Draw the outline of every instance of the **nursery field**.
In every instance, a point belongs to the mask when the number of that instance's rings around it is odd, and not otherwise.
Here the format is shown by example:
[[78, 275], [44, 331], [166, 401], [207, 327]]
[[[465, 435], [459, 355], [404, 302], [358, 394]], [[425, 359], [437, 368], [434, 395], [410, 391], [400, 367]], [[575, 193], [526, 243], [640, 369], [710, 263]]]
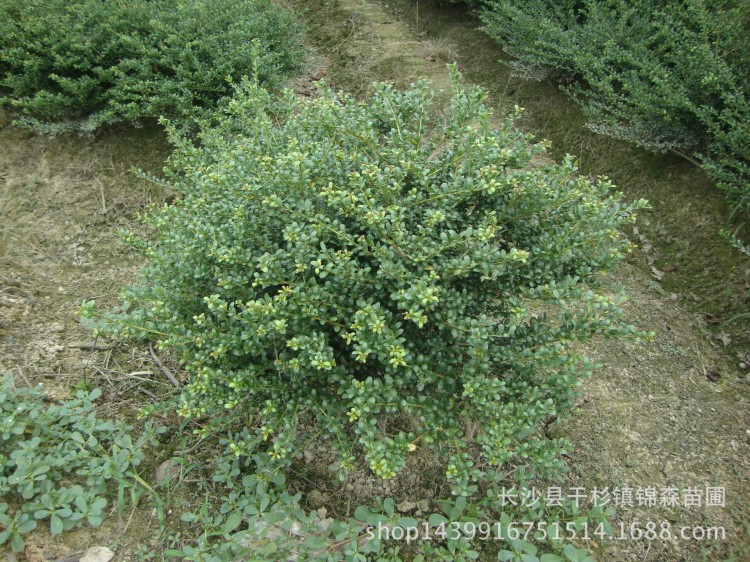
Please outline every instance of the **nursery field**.
[[[52, 136], [14, 124], [12, 109], [0, 110], [0, 561], [214, 560], [521, 560], [542, 562], [750, 560], [750, 259], [719, 235], [732, 206], [701, 169], [674, 155], [657, 155], [589, 130], [581, 110], [551, 82], [513, 78], [502, 51], [465, 7], [402, 0], [291, 0], [286, 12], [269, 16], [276, 27], [236, 59], [251, 61], [232, 79], [236, 97], [212, 81], [211, 67], [196, 53], [202, 104], [217, 103], [220, 117], [190, 108], [178, 86], [163, 89], [175, 98], [171, 124], [157, 123], [156, 86], [132, 97], [149, 100], [148, 111], [127, 100], [130, 84], [108, 101], [106, 93], [82, 132], [65, 127]], [[498, 217], [482, 206], [496, 200], [494, 192], [430, 208], [456, 193], [420, 194], [393, 185], [444, 173], [443, 188], [464, 171], [513, 154], [511, 192], [525, 212]], [[367, 526], [432, 530], [432, 539], [373, 539]], [[483, 263], [511, 272], [550, 259], [539, 274], [492, 276]], [[541, 490], [546, 502], [528, 508], [518, 495], [522, 486]], [[304, 30], [300, 48], [282, 45], [286, 26]], [[623, 200], [607, 199], [596, 176], [608, 176]], [[547, 250], [532, 258], [519, 240], [532, 236]], [[501, 389], [481, 374], [489, 363], [503, 372]], [[454, 220], [461, 227], [430, 238], [430, 229]], [[583, 203], [566, 212], [568, 199], [557, 198], [570, 188]], [[551, 142], [538, 151], [517, 130]], [[554, 245], [579, 234], [580, 250]], [[457, 522], [458, 539], [434, 529]], [[511, 332], [492, 332], [501, 315]], [[503, 245], [503, 255], [492, 253], [488, 239]], [[434, 354], [436, 366], [411, 364]], [[304, 190], [321, 189], [311, 205]], [[524, 107], [510, 128], [505, 117]], [[360, 192], [369, 209], [354, 208]], [[396, 183], [377, 184], [380, 171]], [[605, 505], [594, 505], [592, 494], [606, 497]]]

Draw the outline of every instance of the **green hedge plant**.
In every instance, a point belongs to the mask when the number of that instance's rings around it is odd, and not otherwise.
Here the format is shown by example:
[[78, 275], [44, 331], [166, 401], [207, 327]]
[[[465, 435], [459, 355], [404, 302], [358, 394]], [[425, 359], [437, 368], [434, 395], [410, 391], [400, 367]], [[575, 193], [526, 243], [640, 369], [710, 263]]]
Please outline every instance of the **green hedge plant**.
[[[629, 247], [618, 231], [644, 203], [624, 204], [605, 179], [593, 181], [578, 175], [571, 157], [560, 164], [546, 162], [543, 145], [514, 129], [512, 118], [494, 129], [483, 90], [462, 87], [454, 68], [450, 105], [442, 114], [431, 107], [433, 92], [422, 82], [401, 93], [386, 84], [376, 84], [364, 103], [323, 89], [317, 99], [302, 102], [289, 93], [277, 102], [254, 83], [244, 82], [226, 112], [213, 127], [202, 130], [199, 146], [172, 133], [176, 148], [168, 170], [172, 185], [183, 197], [149, 216], [153, 239], [127, 237], [148, 260], [138, 284], [125, 290], [122, 308], [106, 316], [98, 329], [123, 337], [152, 339], [175, 352], [192, 376], [182, 398], [181, 414], [198, 418], [226, 412], [246, 417], [248, 430], [231, 443], [238, 455], [263, 455], [282, 463], [299, 453], [305, 428], [318, 427], [338, 452], [342, 474], [362, 455], [378, 477], [393, 478], [417, 448], [430, 447], [446, 459], [446, 473], [456, 493], [471, 492], [471, 481], [483, 475], [471, 456], [476, 449], [490, 466], [522, 461], [542, 473], [554, 469], [564, 441], [542, 439], [537, 431], [540, 422], [568, 411], [579, 380], [590, 370], [587, 360], [575, 351], [576, 343], [595, 336], [639, 336], [621, 321], [620, 296], [595, 290], [600, 273], [617, 265]], [[93, 315], [92, 302], [83, 309]]]
[[481, 14], [485, 31], [500, 43], [512, 59], [516, 73], [537, 78], [550, 77], [562, 83], [567, 91], [581, 106], [592, 130], [631, 142], [653, 152], [673, 151], [689, 158], [696, 154], [706, 171], [744, 214], [750, 209], [750, 145], [748, 141], [748, 124], [750, 117], [750, 3], [738, 0], [687, 0], [679, 2], [640, 0], [486, 0]]
[[206, 109], [211, 109], [225, 101], [232, 91], [228, 76], [236, 79], [251, 72], [254, 64], [262, 82], [273, 85], [299, 67], [302, 56], [299, 40], [299, 26], [289, 11], [267, 0], [252, 1], [208, 0], [142, 0], [120, 1], [80, 0], [73, 2], [58, 0], [0, 0], [0, 103], [18, 115], [19, 121], [35, 128], [51, 132], [69, 129], [93, 130], [101, 124], [166, 116], [181, 121], [188, 121]]

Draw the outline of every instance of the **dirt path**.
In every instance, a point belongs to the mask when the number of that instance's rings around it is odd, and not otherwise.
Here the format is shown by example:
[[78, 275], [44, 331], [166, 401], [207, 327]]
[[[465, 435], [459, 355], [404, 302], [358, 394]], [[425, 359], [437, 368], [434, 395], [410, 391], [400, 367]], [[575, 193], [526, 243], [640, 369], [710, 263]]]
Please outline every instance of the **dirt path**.
[[[613, 540], [594, 547], [602, 560], [679, 560], [750, 559], [750, 538], [747, 526], [750, 521], [750, 388], [746, 374], [733, 365], [737, 362], [706, 334], [703, 318], [684, 305], [684, 295], [670, 292], [652, 276], [653, 243], [636, 230], [633, 235], [643, 248], [613, 276], [612, 286], [622, 286], [631, 299], [625, 309], [632, 324], [656, 333], [655, 344], [637, 345], [621, 342], [598, 342], [588, 345], [587, 352], [603, 367], [583, 385], [582, 401], [573, 418], [551, 430], [554, 435], [567, 437], [575, 444], [568, 463], [571, 470], [563, 489], [578, 486], [588, 490], [629, 486], [633, 489], [655, 487], [660, 496], [667, 487], [682, 490], [678, 507], [638, 507], [620, 509], [616, 520], [626, 525], [669, 522], [670, 528], [697, 527], [696, 534], [713, 525], [726, 527], [725, 541], [689, 540]], [[298, 7], [307, 13], [329, 80], [358, 96], [364, 93], [370, 80], [389, 80], [403, 86], [423, 76], [437, 89], [447, 85], [446, 62], [463, 62], [474, 55], [469, 44], [464, 51], [451, 42], [457, 32], [444, 22], [429, 34], [417, 32], [413, 8], [372, 1], [343, 0], [321, 3], [298, 2]], [[725, 488], [725, 506], [706, 507], [706, 487]], [[701, 490], [701, 506], [686, 506], [684, 490], [691, 488]], [[650, 224], [661, 217], [658, 209], [645, 219], [652, 227], [670, 229], [670, 224]], [[475, 33], [477, 48], [485, 50], [494, 47]], [[631, 166], [635, 169], [646, 166], [634, 152]], [[574, 152], [577, 147], [563, 147]]]
[[[147, 372], [155, 371], [146, 351], [132, 346], [113, 347], [105, 342], [96, 342], [99, 349], [91, 349], [92, 334], [78, 322], [75, 314], [83, 300], [94, 299], [106, 306], [116, 304], [122, 285], [132, 281], [141, 262], [117, 239], [117, 227], [136, 228], [133, 218], [150, 204], [164, 201], [162, 192], [130, 172], [134, 166], [154, 172], [160, 169], [168, 150], [162, 133], [156, 129], [120, 127], [102, 131], [95, 136], [83, 137], [73, 134], [50, 138], [11, 126], [8, 118], [0, 112], [0, 375], [11, 375], [18, 386], [43, 384], [48, 397], [67, 400], [81, 387], [101, 387], [105, 396], [96, 405], [102, 418], [120, 417], [132, 423], [138, 410], [147, 399], [137, 387], [145, 384], [126, 375], [137, 370], [151, 392], [169, 384], [156, 375], [150, 383]], [[135, 534], [150, 539], [156, 525], [150, 513], [139, 513], [131, 525], [127, 514], [113, 513], [101, 528], [87, 526], [52, 538], [47, 524], [42, 525], [26, 537], [26, 550], [12, 558], [8, 546], [0, 546], [0, 560], [39, 562], [61, 559], [94, 545], [121, 545], [136, 543]]]
[[[73, 134], [50, 138], [11, 126], [6, 116], [0, 115], [0, 298], [0, 370], [32, 383], [44, 382], [57, 398], [68, 398], [92, 357], [90, 332], [78, 323], [75, 313], [83, 300], [94, 299], [102, 303], [116, 303], [123, 283], [132, 278], [140, 261], [119, 241], [117, 228], [133, 228], [133, 217], [164, 197], [148, 183], [131, 173], [133, 166], [149, 170], [159, 170], [168, 149], [161, 134], [153, 129], [120, 128], [101, 132], [96, 137], [86, 138]], [[97, 375], [90, 368], [88, 375]]]

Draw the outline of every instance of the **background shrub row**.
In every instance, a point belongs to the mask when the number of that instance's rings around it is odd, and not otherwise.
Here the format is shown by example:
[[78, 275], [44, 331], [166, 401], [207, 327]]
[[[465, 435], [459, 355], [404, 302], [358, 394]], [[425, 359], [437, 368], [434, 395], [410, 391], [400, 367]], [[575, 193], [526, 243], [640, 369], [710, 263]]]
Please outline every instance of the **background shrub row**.
[[704, 168], [742, 211], [750, 210], [750, 102], [748, 95], [750, 80], [750, 3], [736, 0], [487, 0], [481, 12], [485, 31], [499, 42], [514, 59], [513, 65], [518, 73], [538, 78], [551, 77], [563, 83], [569, 94], [581, 105], [593, 130], [632, 142], [651, 151], [673, 151], [697, 156]]
[[103, 2], [99, 0], [0, 0], [0, 104], [13, 109], [26, 125], [52, 132], [71, 128], [91, 131], [102, 124], [166, 116], [184, 122], [225, 101], [232, 91], [228, 77], [238, 79], [255, 71], [264, 84], [273, 85], [300, 65], [299, 28], [290, 12], [268, 1], [202, 0], [136, 0]]

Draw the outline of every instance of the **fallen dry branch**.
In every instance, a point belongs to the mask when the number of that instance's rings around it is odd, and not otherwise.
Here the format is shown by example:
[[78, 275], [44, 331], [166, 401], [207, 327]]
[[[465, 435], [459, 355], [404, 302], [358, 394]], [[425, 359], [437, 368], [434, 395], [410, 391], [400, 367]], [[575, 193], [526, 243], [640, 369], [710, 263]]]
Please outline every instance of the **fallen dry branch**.
[[152, 347], [149, 343], [149, 351], [152, 358], [156, 364], [165, 375], [176, 388], [180, 388], [180, 383], [172, 374], [163, 364], [156, 355]]

